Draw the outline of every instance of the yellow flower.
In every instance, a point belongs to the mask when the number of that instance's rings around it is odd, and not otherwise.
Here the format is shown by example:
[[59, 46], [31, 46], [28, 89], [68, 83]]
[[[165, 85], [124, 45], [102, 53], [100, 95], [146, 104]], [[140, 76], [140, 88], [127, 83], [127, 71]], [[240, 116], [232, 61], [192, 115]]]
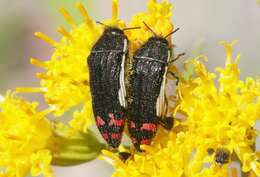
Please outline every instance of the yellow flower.
[[196, 138], [204, 139], [203, 144], [205, 144], [205, 148], [224, 147], [228, 148], [230, 152], [236, 153], [243, 165], [243, 171], [246, 172], [252, 170], [258, 175], [260, 175], [259, 169], [259, 163], [257, 160], [257, 156], [252, 147], [256, 143], [257, 130], [253, 127], [259, 118], [260, 102], [259, 98], [260, 94], [260, 82], [249, 77], [243, 81], [239, 79], [239, 67], [238, 69], [239, 54], [234, 61], [232, 55], [232, 48], [236, 41], [229, 44], [225, 42], [222, 42], [226, 50], [227, 54], [226, 64], [224, 68], [218, 68], [216, 69], [219, 73], [218, 83], [216, 85], [213, 79], [216, 74], [208, 72], [200, 61], [196, 60], [192, 61], [196, 71], [196, 77], [192, 78], [185, 83], [181, 84], [179, 88], [181, 99], [179, 108], [187, 114], [187, 120], [185, 123], [196, 136]]
[[141, 27], [141, 29], [137, 30], [133, 30], [129, 31], [128, 35], [130, 42], [131, 40], [132, 50], [134, 51], [138, 48], [145, 42], [149, 39], [148, 38], [154, 35], [144, 24], [144, 22], [158, 35], [164, 37], [173, 31], [173, 25], [171, 21], [172, 11], [172, 5], [168, 0], [164, 0], [160, 3], [156, 2], [156, 0], [149, 0], [147, 5], [148, 11], [139, 13], [132, 18], [129, 25], [131, 27]]
[[79, 132], [75, 133], [71, 133], [73, 130], [69, 127], [61, 123], [57, 124], [52, 123], [45, 117], [54, 109], [47, 109], [41, 112], [37, 110], [38, 102], [28, 102], [21, 98], [16, 96], [15, 93], [8, 92], [5, 97], [0, 95], [0, 167], [2, 170], [0, 173], [0, 177], [24, 177], [29, 173], [33, 176], [45, 175], [43, 177], [53, 177], [53, 172], [50, 164], [61, 165], [74, 165], [86, 162], [96, 158], [105, 146], [101, 143], [98, 140], [90, 130], [87, 135]]
[[198, 146], [197, 151], [193, 158], [191, 158], [194, 152], [195, 148], [195, 144], [193, 141], [194, 135], [187, 133], [180, 132], [177, 135], [172, 131], [167, 138], [167, 141], [165, 146], [162, 145], [163, 143], [150, 146], [143, 145], [142, 149], [146, 151], [143, 153], [135, 154], [129, 159], [124, 163], [118, 158], [116, 154], [104, 150], [103, 154], [111, 159], [110, 161], [114, 167], [115, 171], [112, 176], [115, 177], [122, 177], [126, 176], [135, 177], [146, 177], [150, 176], [161, 177], [166, 177], [171, 176], [171, 177], [194, 176], [202, 176], [207, 174], [219, 174], [217, 175], [206, 175], [208, 176], [215, 177], [213, 176], [223, 177], [227, 176], [226, 166], [219, 170], [215, 169], [219, 167], [213, 167], [210, 169], [206, 169], [199, 173], [203, 165], [204, 157], [207, 152], [203, 149]]
[[[177, 105], [174, 111], [173, 117], [177, 117], [173, 130], [168, 132], [160, 128], [151, 146], [144, 145], [140, 147], [146, 152], [133, 154], [124, 164], [114, 153], [104, 150], [103, 153], [115, 168], [114, 177], [128, 176], [137, 177], [164, 177], [168, 176], [179, 177], [198, 177], [202, 176], [215, 177], [227, 177], [229, 162], [236, 160], [231, 158], [235, 154], [243, 165], [242, 170], [260, 176], [260, 167], [258, 154], [252, 148], [255, 144], [258, 131], [253, 126], [260, 116], [260, 81], [247, 77], [245, 81], [239, 80], [239, 70], [238, 66], [239, 56], [233, 61], [232, 54], [232, 48], [235, 43], [229, 44], [223, 42], [227, 55], [225, 68], [216, 68], [218, 73], [210, 73], [198, 58], [190, 61], [194, 68], [195, 73], [187, 79], [181, 78], [182, 81], [177, 88], [178, 94]], [[82, 4], [78, 3], [76, 6], [84, 17], [84, 23], [77, 25], [66, 10], [60, 9], [72, 29], [69, 33], [61, 26], [58, 31], [64, 36], [58, 43], [40, 32], [34, 34], [54, 47], [54, 52], [50, 60], [44, 62], [34, 58], [30, 62], [46, 70], [42, 73], [37, 73], [37, 77], [41, 80], [41, 88], [21, 88], [17, 91], [41, 92], [49, 106], [54, 110], [54, 115], [59, 117], [70, 111], [73, 111], [73, 118], [69, 123], [75, 130], [84, 131], [92, 124], [92, 107], [89, 83], [89, 71], [87, 65], [87, 58], [91, 51], [92, 47], [99, 38], [105, 26], [97, 24], [91, 19]], [[0, 166], [8, 167], [3, 175], [15, 176], [24, 176], [29, 170], [33, 176], [42, 173], [46, 176], [52, 175], [49, 165], [52, 160], [52, 154], [57, 155], [57, 162], [69, 165], [74, 155], [78, 163], [94, 158], [104, 146], [101, 144], [93, 157], [82, 157], [82, 154], [76, 154], [67, 153], [71, 148], [72, 142], [68, 142], [68, 147], [63, 151], [58, 148], [54, 153], [48, 150], [46, 142], [50, 139], [52, 132], [49, 124], [43, 113], [39, 113], [43, 119], [36, 120], [45, 122], [43, 129], [44, 135], [35, 135], [30, 128], [34, 126], [33, 130], [39, 129], [37, 121], [17, 123], [13, 118], [21, 116], [21, 121], [25, 117], [30, 120], [39, 116], [31, 116], [31, 112], [24, 111], [24, 103], [14, 104], [12, 110], [18, 110], [12, 112], [15, 116], [4, 115], [9, 119], [0, 132], [3, 139], [0, 143], [0, 160]], [[154, 34], [171, 39], [167, 35], [173, 31], [174, 27], [171, 22], [172, 6], [168, 0], [158, 3], [154, 0], [148, 0], [148, 11], [134, 15], [128, 27], [142, 27], [137, 30], [130, 30], [126, 32], [131, 45], [130, 55]], [[113, 0], [112, 7], [113, 11], [112, 18], [104, 21], [104, 25], [115, 26], [121, 29], [126, 28], [124, 22], [118, 19], [118, 0]], [[228, 163], [220, 165], [216, 163], [217, 151], [223, 148], [230, 153]], [[16, 155], [17, 149], [20, 149], [33, 142], [23, 153]], [[63, 138], [52, 139], [53, 142], [49, 144], [50, 149], [55, 148], [55, 143]], [[86, 146], [84, 138], [80, 135], [81, 145]], [[180, 114], [184, 115], [182, 119], [177, 119]], [[144, 23], [150, 27], [152, 31], [147, 28]], [[208, 150], [213, 150], [211, 155]], [[4, 104], [8, 97], [3, 100]], [[36, 110], [33, 115], [38, 114]], [[22, 144], [15, 144], [22, 141]], [[130, 152], [135, 151], [130, 148]], [[205, 168], [206, 163], [209, 167]]]
[[1, 95], [0, 104], [0, 167], [4, 169], [4, 170], [0, 176], [15, 177], [23, 177], [30, 173], [34, 176], [42, 174], [46, 177], [52, 177], [53, 173], [50, 165], [52, 157], [50, 152], [47, 148], [48, 143], [53, 134], [52, 127], [50, 123], [44, 116], [51, 111], [50, 109], [40, 112], [36, 110], [38, 103], [36, 102], [28, 102], [14, 95], [14, 93], [8, 92], [4, 98]]
[[[191, 60], [195, 73], [191, 77], [179, 84], [178, 89], [179, 99], [176, 113], [172, 116], [177, 117], [182, 113], [185, 117], [181, 119], [177, 119], [173, 130], [167, 134], [161, 129], [157, 132], [157, 136], [151, 146], [142, 146], [144, 153], [136, 153], [124, 163], [120, 161], [116, 155], [108, 151], [103, 151], [103, 154], [111, 159], [109, 162], [115, 167], [114, 177], [131, 176], [151, 176], [162, 177], [171, 176], [176, 177], [180, 176], [195, 177], [200, 177], [204, 176], [213, 177], [228, 177], [228, 167], [229, 163], [220, 165], [215, 162], [217, 150], [225, 149], [230, 152], [228, 162], [236, 161], [231, 154], [236, 154], [242, 164], [242, 170], [260, 176], [260, 171], [259, 154], [255, 152], [252, 147], [256, 144], [257, 131], [253, 126], [260, 116], [260, 82], [251, 78], [246, 78], [245, 81], [239, 79], [239, 69], [238, 67], [239, 55], [234, 61], [232, 57], [232, 48], [235, 42], [230, 44], [226, 43], [222, 43], [226, 49], [227, 55], [226, 64], [224, 68], [217, 68], [219, 75], [217, 79], [217, 73], [209, 72], [199, 58]], [[209, 165], [209, 169], [204, 167], [205, 163]], [[213, 150], [213, 154], [209, 154], [209, 149]], [[233, 177], [237, 176], [234, 172]]]
[[[103, 30], [105, 27], [102, 25], [97, 25], [96, 22], [91, 19], [82, 4], [78, 3], [77, 2], [76, 7], [84, 17], [84, 23], [77, 25], [69, 13], [65, 9], [61, 9], [61, 12], [70, 25], [72, 29], [70, 32], [66, 31], [62, 26], [57, 30], [64, 36], [58, 43], [40, 32], [35, 33], [36, 36], [48, 43], [54, 47], [54, 51], [49, 61], [43, 61], [33, 58], [31, 59], [31, 63], [46, 70], [45, 72], [35, 74], [41, 81], [41, 88], [18, 88], [17, 91], [22, 92], [39, 92], [43, 94], [46, 101], [50, 107], [55, 108], [54, 115], [60, 117], [66, 112], [73, 110], [73, 118], [69, 123], [75, 130], [86, 131], [88, 127], [92, 124], [92, 106], [89, 82], [89, 71], [87, 65], [87, 58], [91, 51], [92, 47], [101, 35]], [[112, 18], [102, 23], [112, 26], [116, 26], [120, 28], [124, 27], [124, 22], [118, 19], [118, 0], [113, 0], [112, 7], [113, 11]]]
[[[43, 94], [46, 101], [49, 106], [55, 109], [54, 115], [58, 117], [64, 115], [64, 113], [72, 110], [73, 114], [73, 117], [69, 123], [75, 130], [86, 131], [89, 126], [93, 123], [92, 117], [93, 117], [91, 97], [89, 83], [89, 72], [87, 64], [87, 58], [91, 51], [92, 47], [100, 37], [105, 26], [96, 24], [89, 16], [82, 4], [78, 3], [77, 2], [76, 7], [84, 17], [84, 23], [77, 25], [72, 17], [65, 9], [61, 9], [61, 12], [72, 28], [71, 31], [66, 31], [62, 26], [58, 30], [64, 37], [58, 42], [39, 32], [36, 32], [35, 35], [49, 44], [54, 47], [54, 51], [49, 61], [41, 61], [35, 58], [31, 58], [31, 63], [46, 70], [45, 72], [35, 74], [41, 81], [41, 87], [37, 88], [18, 88], [17, 91], [22, 92], [39, 92]], [[153, 34], [144, 26], [143, 22], [146, 22], [158, 35], [165, 36], [171, 32], [173, 28], [170, 17], [171, 17], [171, 4], [166, 0], [161, 3], [151, 0], [148, 4], [148, 12], [137, 14], [132, 20], [129, 27], [142, 27], [141, 29], [133, 30], [129, 30], [126, 32], [132, 45], [133, 43], [136, 47], [147, 40]], [[118, 18], [118, 0], [112, 0], [112, 18], [104, 21], [103, 24], [110, 26], [115, 26], [121, 29], [126, 28], [124, 22]]]

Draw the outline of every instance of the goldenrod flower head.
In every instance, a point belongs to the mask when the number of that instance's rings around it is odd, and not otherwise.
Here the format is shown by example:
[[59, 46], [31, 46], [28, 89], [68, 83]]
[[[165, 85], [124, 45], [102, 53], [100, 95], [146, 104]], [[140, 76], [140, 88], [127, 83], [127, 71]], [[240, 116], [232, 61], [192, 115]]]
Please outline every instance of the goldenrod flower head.
[[[260, 115], [260, 81], [247, 77], [245, 81], [239, 80], [239, 70], [238, 66], [239, 56], [233, 61], [232, 54], [232, 48], [235, 43], [229, 44], [223, 42], [227, 52], [226, 64], [224, 68], [217, 68], [220, 77], [216, 80], [218, 74], [209, 72], [204, 65], [198, 58], [190, 61], [193, 65], [196, 74], [186, 80], [182, 79], [182, 83], [177, 87], [179, 98], [173, 117], [178, 116], [177, 112], [184, 115], [184, 119], [177, 120], [172, 131], [168, 132], [160, 128], [151, 146], [144, 145], [140, 147], [146, 152], [136, 153], [124, 163], [114, 153], [104, 150], [104, 155], [108, 156], [115, 168], [114, 177], [127, 176], [133, 177], [152, 176], [156, 177], [177, 176], [198, 177], [202, 176], [215, 177], [223, 177], [228, 176], [228, 163], [235, 159], [228, 159], [226, 164], [220, 165], [216, 163], [216, 155], [217, 149], [225, 149], [232, 154], [236, 154], [243, 166], [242, 170], [246, 172], [251, 171], [260, 177], [260, 166], [258, 156], [252, 148], [256, 142], [257, 130], [253, 127]], [[41, 33], [38, 32], [34, 34], [54, 47], [54, 52], [50, 60], [43, 62], [33, 58], [31, 63], [46, 70], [42, 73], [37, 73], [37, 77], [41, 80], [41, 88], [18, 89], [18, 91], [41, 92], [44, 96], [46, 101], [53, 111], [55, 116], [62, 116], [65, 112], [73, 110], [73, 118], [69, 123], [75, 130], [86, 131], [88, 126], [92, 124], [92, 107], [89, 83], [89, 72], [87, 64], [87, 59], [93, 46], [99, 38], [106, 26], [117, 27], [121, 29], [125, 28], [124, 22], [118, 19], [118, 0], [112, 0], [113, 11], [112, 18], [104, 21], [102, 25], [97, 25], [89, 16], [82, 4], [78, 3], [76, 7], [84, 17], [84, 23], [77, 25], [65, 9], [60, 10], [73, 29], [69, 32], [60, 26], [58, 31], [64, 36], [58, 43]], [[2, 100], [0, 116], [4, 120], [0, 132], [1, 137], [0, 144], [0, 166], [7, 167], [3, 175], [23, 177], [29, 170], [33, 176], [42, 173], [46, 176], [53, 175], [49, 166], [52, 158], [46, 144], [53, 134], [50, 124], [41, 112], [37, 112], [35, 103], [28, 103], [21, 99], [13, 99], [11, 93]], [[131, 44], [130, 55], [153, 35], [153, 31], [158, 36], [165, 37], [173, 31], [174, 27], [171, 21], [172, 5], [166, 0], [159, 3], [154, 0], [148, 0], [148, 11], [134, 15], [128, 27], [141, 27], [141, 29], [128, 31], [127, 35]], [[60, 150], [58, 160], [67, 158]], [[213, 155], [208, 153], [208, 149], [213, 149]], [[150, 27], [152, 31], [145, 26], [144, 22]], [[204, 164], [209, 164], [209, 168], [205, 168]], [[97, 152], [104, 147], [100, 145]], [[80, 154], [77, 159], [82, 162]], [[36, 130], [42, 130], [36, 134]]]
[[[151, 146], [142, 146], [142, 149], [146, 152], [135, 154], [124, 163], [114, 154], [108, 151], [103, 151], [104, 154], [110, 158], [109, 162], [111, 162], [115, 168], [114, 177], [129, 176], [137, 177], [142, 176], [149, 176], [164, 177], [168, 176], [179, 177], [183, 176], [192, 177], [200, 177], [204, 176], [213, 177], [228, 177], [228, 163], [221, 165], [216, 163], [216, 154], [218, 149], [225, 149], [230, 152], [230, 156], [227, 162], [235, 160], [231, 158], [231, 154], [236, 154], [239, 159], [242, 163], [242, 170], [245, 172], [253, 171], [258, 177], [260, 174], [260, 166], [257, 155], [252, 148], [256, 141], [257, 131], [253, 126], [260, 116], [260, 82], [249, 77], [244, 81], [239, 79], [239, 74], [238, 63], [239, 55], [234, 61], [232, 57], [232, 47], [234, 44], [223, 43], [227, 52], [226, 64], [224, 68], [217, 68], [219, 75], [218, 79], [216, 80], [216, 74], [208, 71], [204, 65], [198, 58], [190, 61], [194, 65], [195, 75], [184, 81], [178, 86], [178, 91], [180, 98], [177, 108], [179, 113], [173, 116], [178, 118], [178, 114], [184, 114], [185, 118], [181, 120], [176, 120], [175, 126], [171, 132], [164, 133], [163, 129], [159, 129], [157, 136]], [[208, 153], [209, 149], [214, 149], [213, 154]], [[209, 168], [205, 168], [204, 164], [209, 164]], [[216, 85], [214, 81], [219, 81]]]
[[[41, 80], [41, 88], [27, 89], [20, 88], [16, 91], [42, 92], [47, 103], [53, 108], [55, 108], [54, 112], [55, 116], [62, 116], [67, 111], [74, 109], [73, 118], [69, 123], [75, 130], [86, 131], [88, 126], [92, 124], [92, 107], [89, 83], [89, 72], [87, 64], [87, 59], [91, 51], [92, 47], [100, 37], [105, 26], [96, 24], [89, 16], [86, 10], [82, 4], [78, 3], [77, 2], [76, 7], [84, 17], [84, 23], [77, 25], [71, 16], [65, 9], [61, 9], [61, 12], [72, 28], [70, 32], [66, 31], [62, 26], [58, 30], [64, 37], [58, 42], [54, 41], [40, 32], [35, 33], [35, 35], [50, 44], [54, 47], [54, 51], [49, 61], [42, 62], [35, 58], [31, 59], [31, 63], [37, 66], [44, 68], [47, 71], [42, 73], [37, 73], [37, 77]], [[112, 6], [113, 10], [112, 18], [103, 22], [105, 25], [112, 26], [116, 26], [120, 28], [124, 27], [124, 22], [118, 19], [118, 0], [113, 0]]]
[[[124, 22], [118, 18], [118, 0], [112, 0], [112, 18], [104, 21], [105, 26], [96, 24], [90, 17], [82, 4], [78, 3], [77, 2], [76, 7], [84, 17], [84, 23], [77, 25], [69, 13], [65, 9], [61, 9], [61, 12], [70, 25], [72, 29], [69, 33], [62, 26], [58, 30], [64, 37], [58, 42], [53, 40], [40, 32], [35, 33], [35, 35], [54, 47], [54, 51], [49, 61], [43, 62], [34, 58], [31, 59], [31, 63], [46, 70], [46, 72], [35, 74], [41, 81], [41, 88], [22, 89], [24, 88], [17, 89], [17, 91], [40, 92], [44, 95], [46, 102], [53, 108], [55, 108], [54, 115], [59, 117], [63, 115], [64, 113], [73, 109], [73, 118], [69, 123], [75, 130], [86, 131], [88, 126], [93, 123], [92, 107], [89, 83], [89, 72], [87, 64], [87, 58], [89, 55], [93, 46], [102, 34], [102, 32], [106, 26], [111, 26], [117, 27], [121, 29], [125, 28]], [[148, 12], [139, 14], [134, 18], [130, 24], [130, 26], [137, 27], [142, 27], [142, 29], [128, 31], [129, 39], [135, 45], [137, 40], [145, 41], [153, 34], [145, 28], [143, 22], [144, 21], [159, 35], [166, 35], [173, 30], [173, 26], [170, 19], [171, 15], [171, 5], [168, 1], [164, 1], [161, 3], [151, 0], [148, 4]]]
[[152, 36], [154, 35], [144, 24], [144, 22], [159, 36], [165, 37], [167, 35], [171, 32], [173, 31], [173, 25], [171, 21], [172, 11], [172, 5], [168, 0], [164, 0], [160, 3], [156, 2], [156, 0], [149, 0], [147, 6], [148, 9], [147, 12], [142, 12], [135, 15], [130, 22], [129, 26], [132, 27], [141, 27], [141, 29], [137, 30], [133, 30], [129, 31], [129, 39], [132, 43], [131, 42], [134, 51], [138, 48]]
[[235, 153], [239, 158], [243, 165], [243, 171], [246, 172], [252, 170], [259, 176], [259, 163], [257, 160], [257, 156], [252, 148], [256, 142], [257, 130], [253, 127], [260, 116], [260, 82], [249, 77], [245, 79], [245, 81], [239, 79], [239, 71], [238, 64], [240, 56], [238, 55], [234, 60], [232, 57], [232, 48], [236, 41], [229, 44], [225, 42], [222, 42], [226, 50], [227, 56], [225, 68], [217, 68], [219, 75], [217, 85], [214, 79], [217, 74], [208, 72], [203, 64], [198, 60], [193, 60], [192, 63], [194, 64], [196, 76], [181, 84], [179, 88], [180, 97], [181, 97], [179, 109], [187, 114], [187, 119], [184, 124], [186, 125], [191, 133], [195, 134], [194, 141], [198, 140], [199, 145], [206, 149], [211, 148], [227, 148], [231, 153]]
[[53, 176], [52, 170], [50, 166], [51, 161], [52, 157], [49, 150], [47, 148], [48, 142], [52, 135], [52, 127], [49, 121], [44, 117], [50, 110], [40, 112], [36, 110], [38, 103], [36, 102], [28, 102], [16, 96], [12, 93], [8, 91], [7, 95], [0, 100], [0, 167], [5, 170], [1, 172], [3, 176], [14, 177], [24, 177], [30, 172], [32, 176], [37, 176], [42, 174], [46, 177], [50, 177]]

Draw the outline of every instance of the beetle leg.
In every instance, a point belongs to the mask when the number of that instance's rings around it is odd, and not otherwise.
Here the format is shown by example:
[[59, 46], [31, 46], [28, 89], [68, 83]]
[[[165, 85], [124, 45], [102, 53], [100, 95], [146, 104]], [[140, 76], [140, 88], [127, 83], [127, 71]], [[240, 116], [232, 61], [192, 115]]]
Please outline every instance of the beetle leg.
[[169, 71], [167, 74], [169, 74], [176, 79], [176, 85], [178, 85], [180, 79], [179, 78], [175, 73]]
[[165, 111], [163, 115], [165, 115], [163, 116], [167, 115], [168, 111], [168, 102], [167, 97], [165, 92], [164, 98], [165, 102]]
[[171, 130], [173, 126], [174, 122], [174, 119], [171, 117], [166, 117], [162, 118], [158, 118], [159, 122], [159, 124], [167, 130]]
[[[175, 120], [171, 117], [163, 116], [165, 117], [162, 117], [158, 118], [159, 122], [159, 124], [165, 128], [165, 129], [170, 130], [172, 129], [174, 121]], [[166, 95], [164, 95], [165, 97], [165, 102], [166, 108], [164, 114], [165, 115], [167, 115], [168, 109], [168, 101]]]
[[131, 155], [131, 153], [125, 152], [119, 152], [118, 155], [120, 159], [124, 162], [128, 159], [129, 159], [129, 158]]
[[177, 57], [176, 57], [168, 62], [168, 65], [178, 60], [179, 59], [181, 59], [179, 58], [185, 55], [185, 53], [180, 53], [182, 54], [178, 54]]

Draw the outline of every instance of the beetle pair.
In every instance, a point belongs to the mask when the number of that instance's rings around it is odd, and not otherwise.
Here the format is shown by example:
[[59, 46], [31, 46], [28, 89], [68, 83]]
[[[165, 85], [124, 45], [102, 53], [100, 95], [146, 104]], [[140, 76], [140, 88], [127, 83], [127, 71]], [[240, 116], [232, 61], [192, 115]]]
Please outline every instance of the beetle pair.
[[[91, 53], [88, 58], [88, 64], [90, 72], [90, 87], [92, 98], [93, 110], [97, 126], [102, 136], [112, 148], [116, 148], [120, 145], [125, 123], [126, 121], [133, 145], [141, 152], [140, 145], [145, 144], [150, 144], [152, 139], [155, 135], [159, 124], [169, 129], [173, 126], [173, 118], [164, 118], [166, 109], [165, 90], [165, 86], [168, 64], [174, 61], [183, 54], [177, 55], [179, 56], [171, 61], [171, 48], [166, 38], [178, 30], [175, 30], [165, 37], [161, 37], [156, 35], [149, 26], [144, 23], [149, 30], [154, 33], [154, 36], [148, 39], [148, 41], [135, 52], [132, 67], [133, 71], [129, 80], [130, 90], [127, 96], [125, 80], [125, 65], [128, 58], [128, 48], [129, 42], [123, 30], [113, 27], [106, 27], [103, 33], [92, 49]], [[128, 97], [131, 99], [126, 99]]]

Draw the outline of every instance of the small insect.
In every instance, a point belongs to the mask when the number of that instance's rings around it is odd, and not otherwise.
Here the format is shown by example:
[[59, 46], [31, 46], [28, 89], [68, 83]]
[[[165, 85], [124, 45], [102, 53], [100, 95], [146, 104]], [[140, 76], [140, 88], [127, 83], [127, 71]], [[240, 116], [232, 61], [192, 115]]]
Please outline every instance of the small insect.
[[[169, 43], [166, 38], [177, 31], [178, 29], [168, 34], [167, 36], [163, 37], [156, 35], [150, 27], [144, 22], [145, 26], [152, 32], [153, 32], [154, 36], [148, 39], [148, 41], [135, 52], [132, 67], [133, 72], [131, 76], [129, 81], [130, 87], [130, 94], [129, 96], [130, 100], [128, 110], [129, 114], [128, 121], [128, 127], [132, 142], [137, 150], [141, 151], [140, 145], [145, 144], [149, 145], [156, 133], [159, 125], [160, 124], [167, 129], [171, 129], [173, 125], [173, 118], [165, 118], [167, 110], [167, 101], [165, 97], [165, 90], [166, 76], [168, 72], [168, 65], [173, 62], [177, 60], [180, 56], [184, 55], [184, 53], [177, 56], [175, 59], [171, 60], [171, 47]], [[171, 74], [178, 79], [173, 73]]]
[[215, 155], [215, 162], [219, 165], [223, 165], [229, 162], [230, 154], [229, 150], [222, 148], [220, 148], [216, 150]]
[[116, 27], [107, 27], [106, 25], [104, 32], [96, 43], [93, 47], [91, 53], [88, 58], [88, 64], [90, 72], [90, 88], [92, 99], [93, 110], [97, 126], [102, 136], [112, 148], [117, 148], [120, 144], [125, 123], [126, 115], [125, 111], [127, 104], [125, 97], [126, 96], [125, 77], [125, 63], [128, 57], [128, 41], [127, 37], [124, 33], [124, 31]]
[[208, 155], [210, 155], [214, 154], [215, 150], [212, 148], [208, 148], [207, 151]]

